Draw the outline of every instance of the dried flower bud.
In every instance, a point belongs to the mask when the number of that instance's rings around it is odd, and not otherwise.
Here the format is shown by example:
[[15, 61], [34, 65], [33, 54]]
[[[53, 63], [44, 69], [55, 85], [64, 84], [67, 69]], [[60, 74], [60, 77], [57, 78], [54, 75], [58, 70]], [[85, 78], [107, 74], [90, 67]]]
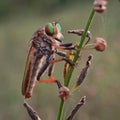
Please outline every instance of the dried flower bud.
[[81, 107], [82, 106], [85, 104], [86, 100], [86, 96], [83, 96], [80, 100], [78, 104], [75, 106], [71, 112], [71, 113], [67, 119], [65, 120], [73, 120], [73, 118]]
[[41, 120], [36, 111], [26, 102], [23, 103], [25, 104], [23, 104], [27, 111], [32, 120]]
[[94, 49], [96, 49], [96, 50], [101, 52], [105, 50], [107, 46], [107, 45], [106, 41], [102, 38], [98, 37], [95, 39]]
[[85, 80], [85, 76], [86, 77], [91, 64], [91, 61], [93, 57], [92, 55], [89, 55], [87, 61], [86, 60], [86, 65], [82, 70], [77, 80], [75, 87], [76, 88], [81, 85], [81, 83]]
[[106, 10], [107, 0], [95, 0], [94, 3], [94, 10], [97, 12], [101, 13], [105, 11]]
[[64, 86], [60, 88], [59, 91], [59, 96], [62, 100], [66, 100], [69, 96], [69, 89], [66, 87]]

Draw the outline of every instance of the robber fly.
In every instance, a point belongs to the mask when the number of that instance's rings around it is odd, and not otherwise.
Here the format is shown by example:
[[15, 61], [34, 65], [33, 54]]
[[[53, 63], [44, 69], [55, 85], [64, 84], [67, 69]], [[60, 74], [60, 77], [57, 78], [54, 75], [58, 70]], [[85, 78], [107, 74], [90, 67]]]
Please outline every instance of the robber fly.
[[[36, 81], [43, 82], [47, 82], [56, 83], [56, 79], [52, 76], [52, 71], [54, 63], [57, 62], [64, 60], [65, 61], [71, 65], [73, 64], [67, 59], [66, 54], [61, 51], [57, 50], [59, 49], [64, 50], [68, 50], [75, 49], [75, 45], [71, 44], [73, 43], [62, 44], [62, 40], [63, 36], [61, 32], [61, 26], [60, 24], [56, 22], [51, 22], [53, 23], [48, 23], [45, 27], [45, 28], [38, 29], [34, 34], [31, 41], [31, 45], [29, 51], [26, 63], [24, 74], [22, 85], [22, 93], [25, 98], [30, 98], [32, 95], [33, 90], [36, 83]], [[41, 77], [47, 69], [48, 67], [48, 73], [49, 79], [47, 80], [41, 80]], [[55, 54], [57, 54], [60, 56], [62, 56], [61, 59], [57, 60], [55, 60]]]

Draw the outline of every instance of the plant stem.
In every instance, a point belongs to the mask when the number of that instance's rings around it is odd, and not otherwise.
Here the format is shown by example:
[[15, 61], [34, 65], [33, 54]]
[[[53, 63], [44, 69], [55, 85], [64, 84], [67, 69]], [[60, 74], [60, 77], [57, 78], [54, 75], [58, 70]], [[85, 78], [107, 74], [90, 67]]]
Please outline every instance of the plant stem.
[[64, 105], [64, 100], [61, 100], [59, 107], [59, 112], [58, 113], [57, 120], [62, 120], [63, 111]]
[[[78, 47], [78, 49], [74, 57], [73, 64], [75, 64], [79, 56], [81, 50], [83, 46], [86, 36], [86, 35], [91, 23], [95, 13], [94, 9], [92, 9], [91, 13], [88, 20], [83, 33], [81, 37], [80, 44], [79, 42], [77, 49]], [[59, 108], [57, 120], [62, 120], [63, 110], [64, 106], [64, 102], [65, 101], [61, 100]], [[66, 80], [65, 85], [66, 86], [68, 87], [70, 82], [70, 80], [72, 76], [73, 70], [74, 72], [74, 67], [70, 67], [70, 69], [67, 76]]]
[[[81, 37], [80, 43], [79, 43], [77, 52], [76, 53], [74, 57], [73, 64], [75, 64], [79, 56], [81, 50], [83, 46], [84, 40], [85, 42], [86, 35], [91, 23], [95, 13], [95, 12], [92, 8], [92, 10], [87, 23], [83, 33]], [[74, 67], [71, 67], [68, 74], [66, 80], [66, 84], [64, 85], [68, 87], [70, 82], [71, 77], [74, 69]]]

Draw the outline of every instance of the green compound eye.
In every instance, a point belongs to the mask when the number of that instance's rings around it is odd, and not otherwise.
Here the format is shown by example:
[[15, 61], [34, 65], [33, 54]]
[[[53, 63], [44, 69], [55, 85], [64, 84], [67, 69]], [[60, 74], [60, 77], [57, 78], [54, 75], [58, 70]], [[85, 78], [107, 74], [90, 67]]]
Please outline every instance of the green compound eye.
[[48, 23], [45, 27], [45, 30], [46, 34], [51, 35], [51, 37], [54, 33], [54, 25], [53, 27], [52, 23]]
[[58, 23], [56, 23], [57, 28], [61, 31], [62, 28], [60, 24]]

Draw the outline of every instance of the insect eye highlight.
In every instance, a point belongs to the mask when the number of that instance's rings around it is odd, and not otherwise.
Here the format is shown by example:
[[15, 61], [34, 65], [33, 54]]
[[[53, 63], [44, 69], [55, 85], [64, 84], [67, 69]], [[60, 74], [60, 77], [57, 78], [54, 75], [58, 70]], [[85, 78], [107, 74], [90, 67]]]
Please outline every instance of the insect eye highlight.
[[60, 23], [56, 23], [57, 28], [61, 31], [62, 27], [61, 27]]
[[54, 33], [54, 27], [52, 23], [48, 23], [45, 27], [45, 30], [46, 34], [52, 36]]

